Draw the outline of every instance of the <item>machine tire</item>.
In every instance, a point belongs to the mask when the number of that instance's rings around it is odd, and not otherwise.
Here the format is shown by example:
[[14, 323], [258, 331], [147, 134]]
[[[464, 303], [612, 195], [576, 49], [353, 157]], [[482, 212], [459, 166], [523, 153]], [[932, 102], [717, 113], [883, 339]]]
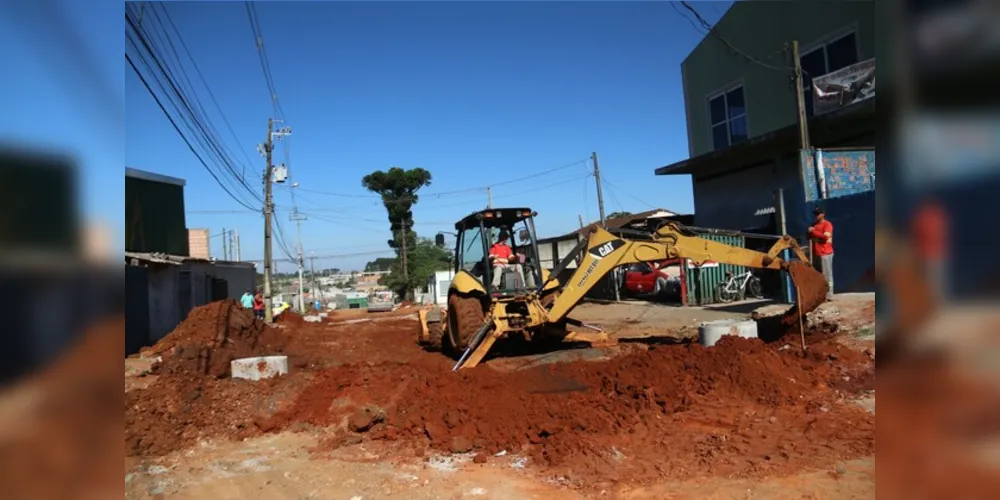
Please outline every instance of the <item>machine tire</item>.
[[443, 348], [443, 335], [444, 331], [442, 321], [427, 322], [428, 334], [428, 338], [424, 345], [424, 349], [431, 351], [441, 351]]
[[462, 296], [458, 294], [453, 294], [449, 297], [448, 306], [448, 318], [449, 324], [447, 337], [450, 354], [456, 357], [460, 356], [468, 346], [471, 339], [478, 329], [483, 325], [485, 318], [482, 303], [478, 297], [472, 296]]

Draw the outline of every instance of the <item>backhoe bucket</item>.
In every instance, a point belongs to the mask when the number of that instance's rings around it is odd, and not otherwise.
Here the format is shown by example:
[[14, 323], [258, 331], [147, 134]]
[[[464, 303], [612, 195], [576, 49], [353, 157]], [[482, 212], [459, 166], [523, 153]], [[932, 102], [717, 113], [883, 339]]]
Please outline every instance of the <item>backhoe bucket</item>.
[[787, 270], [797, 291], [796, 306], [803, 315], [813, 311], [826, 301], [828, 286], [825, 277], [806, 262], [796, 260], [788, 262]]

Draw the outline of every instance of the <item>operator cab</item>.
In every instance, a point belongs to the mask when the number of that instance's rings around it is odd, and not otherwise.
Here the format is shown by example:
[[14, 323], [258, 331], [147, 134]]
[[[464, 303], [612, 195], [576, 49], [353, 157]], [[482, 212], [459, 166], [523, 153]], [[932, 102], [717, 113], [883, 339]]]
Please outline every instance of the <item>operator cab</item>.
[[[529, 291], [535, 291], [542, 282], [537, 257], [537, 250], [533, 217], [538, 214], [527, 208], [500, 208], [474, 212], [456, 223], [456, 271], [465, 270], [482, 283], [490, 295], [497, 296], [511, 296]], [[443, 235], [439, 234], [437, 240], [439, 246], [443, 245]]]

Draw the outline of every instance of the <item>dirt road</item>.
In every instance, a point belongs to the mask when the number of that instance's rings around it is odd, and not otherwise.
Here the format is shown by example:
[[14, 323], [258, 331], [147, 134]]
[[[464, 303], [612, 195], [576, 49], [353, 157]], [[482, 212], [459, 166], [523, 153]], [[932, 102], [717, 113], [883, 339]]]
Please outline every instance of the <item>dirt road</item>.
[[[829, 329], [813, 332], [807, 356], [784, 344], [730, 338], [709, 350], [696, 345], [658, 346], [631, 344], [604, 351], [590, 349], [557, 352], [555, 362], [536, 362], [551, 355], [488, 360], [482, 367], [455, 374], [443, 355], [421, 351], [414, 342], [418, 327], [409, 309], [378, 316], [377, 321], [345, 321], [335, 315], [318, 324], [288, 319], [280, 328], [262, 328], [233, 303], [216, 303], [192, 312], [188, 321], [148, 353], [164, 359], [149, 375], [126, 377], [126, 489], [128, 498], [150, 498], [162, 493], [178, 498], [355, 498], [574, 498], [607, 495], [624, 498], [706, 498], [746, 498], [746, 489], [781, 490], [781, 484], [799, 484], [798, 492], [849, 499], [874, 489], [874, 451], [874, 415], [854, 402], [874, 388], [874, 354], [843, 345]], [[290, 356], [291, 375], [258, 383], [227, 379], [224, 367], [233, 356], [281, 353]], [[634, 323], [668, 336], [678, 334], [660, 325]], [[825, 487], [824, 474], [837, 476]]]

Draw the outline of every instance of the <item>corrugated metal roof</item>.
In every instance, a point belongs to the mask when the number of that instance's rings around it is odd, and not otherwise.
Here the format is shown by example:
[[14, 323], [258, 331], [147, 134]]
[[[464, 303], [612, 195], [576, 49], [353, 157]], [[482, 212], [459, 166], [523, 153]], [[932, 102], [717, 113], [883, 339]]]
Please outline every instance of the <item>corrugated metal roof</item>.
[[[673, 217], [680, 214], [661, 208], [656, 209], [620, 217], [606, 219], [605, 226], [610, 229], [617, 229], [624, 228], [634, 223], [650, 219]], [[601, 225], [600, 221], [595, 221], [580, 229], [563, 235], [538, 239], [539, 243], [549, 242], [558, 240], [571, 239], [575, 238], [577, 234], [587, 230], [592, 227], [596, 227]]]
[[186, 262], [197, 262], [210, 263], [214, 265], [225, 266], [250, 267], [256, 267], [252, 262], [223, 261], [196, 257], [172, 255], [163, 253], [137, 252], [125, 252], [125, 257], [127, 261], [135, 260], [143, 262], [167, 264], [170, 265], [180, 265]]

